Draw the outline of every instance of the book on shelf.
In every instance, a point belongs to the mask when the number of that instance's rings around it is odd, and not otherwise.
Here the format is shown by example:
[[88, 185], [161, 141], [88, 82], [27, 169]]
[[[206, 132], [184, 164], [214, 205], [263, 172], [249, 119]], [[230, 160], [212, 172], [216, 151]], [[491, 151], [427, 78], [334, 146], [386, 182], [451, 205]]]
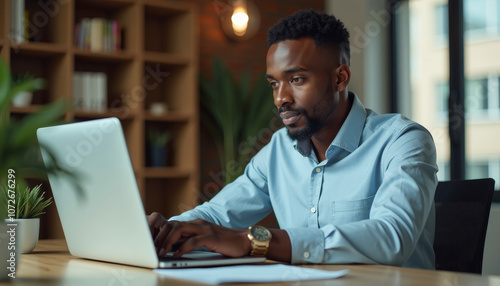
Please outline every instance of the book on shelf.
[[105, 112], [107, 109], [107, 77], [106, 73], [100, 72], [83, 72], [75, 71], [73, 75], [73, 108], [91, 112]]
[[10, 27], [9, 36], [10, 40], [14, 43], [21, 43], [25, 42], [25, 37], [26, 39], [25, 32], [25, 4], [24, 0], [10, 0]]
[[80, 22], [75, 25], [75, 37], [74, 42], [75, 46], [81, 49], [96, 52], [112, 52], [121, 50], [121, 45], [122, 33], [120, 25], [117, 21], [104, 19], [105, 18], [83, 18]]

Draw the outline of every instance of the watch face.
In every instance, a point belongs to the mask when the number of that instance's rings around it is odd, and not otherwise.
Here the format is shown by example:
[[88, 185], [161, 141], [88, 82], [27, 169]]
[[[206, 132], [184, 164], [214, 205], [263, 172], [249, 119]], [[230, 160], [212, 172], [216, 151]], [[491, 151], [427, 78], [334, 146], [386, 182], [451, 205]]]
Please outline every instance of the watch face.
[[258, 226], [253, 226], [251, 232], [252, 236], [257, 240], [261, 241], [265, 241], [269, 239], [270, 233], [266, 228]]

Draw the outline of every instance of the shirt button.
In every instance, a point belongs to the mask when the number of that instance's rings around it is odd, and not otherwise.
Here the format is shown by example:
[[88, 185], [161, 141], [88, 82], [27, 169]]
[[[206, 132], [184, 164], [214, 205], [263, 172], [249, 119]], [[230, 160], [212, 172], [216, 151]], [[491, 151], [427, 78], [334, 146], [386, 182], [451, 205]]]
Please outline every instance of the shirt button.
[[319, 167], [318, 167], [314, 170], [318, 173], [322, 172], [321, 171], [321, 168]]
[[316, 208], [314, 207], [313, 207], [309, 210], [313, 213], [317, 212], [316, 211]]
[[307, 258], [306, 259], [310, 257], [310, 253], [308, 252], [304, 252], [303, 256], [305, 257], [303, 258]]

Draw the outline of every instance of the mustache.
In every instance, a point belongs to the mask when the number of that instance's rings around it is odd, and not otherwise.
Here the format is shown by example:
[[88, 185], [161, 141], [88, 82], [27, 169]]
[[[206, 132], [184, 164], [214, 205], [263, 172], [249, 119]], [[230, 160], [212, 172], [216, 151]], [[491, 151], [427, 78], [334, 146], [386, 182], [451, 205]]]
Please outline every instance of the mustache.
[[291, 105], [283, 105], [285, 106], [281, 106], [278, 110], [278, 114], [283, 113], [281, 112], [292, 111], [297, 112], [302, 114], [306, 114], [307, 112], [302, 108], [294, 109], [289, 106]]

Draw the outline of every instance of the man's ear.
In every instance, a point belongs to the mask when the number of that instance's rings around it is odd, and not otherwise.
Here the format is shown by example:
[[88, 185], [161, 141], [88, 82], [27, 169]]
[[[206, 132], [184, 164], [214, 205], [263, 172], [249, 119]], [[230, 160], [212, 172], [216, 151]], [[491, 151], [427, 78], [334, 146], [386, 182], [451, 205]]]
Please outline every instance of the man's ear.
[[351, 74], [349, 66], [345, 64], [341, 64], [336, 70], [336, 79], [337, 91], [344, 91], [347, 87], [350, 80]]

